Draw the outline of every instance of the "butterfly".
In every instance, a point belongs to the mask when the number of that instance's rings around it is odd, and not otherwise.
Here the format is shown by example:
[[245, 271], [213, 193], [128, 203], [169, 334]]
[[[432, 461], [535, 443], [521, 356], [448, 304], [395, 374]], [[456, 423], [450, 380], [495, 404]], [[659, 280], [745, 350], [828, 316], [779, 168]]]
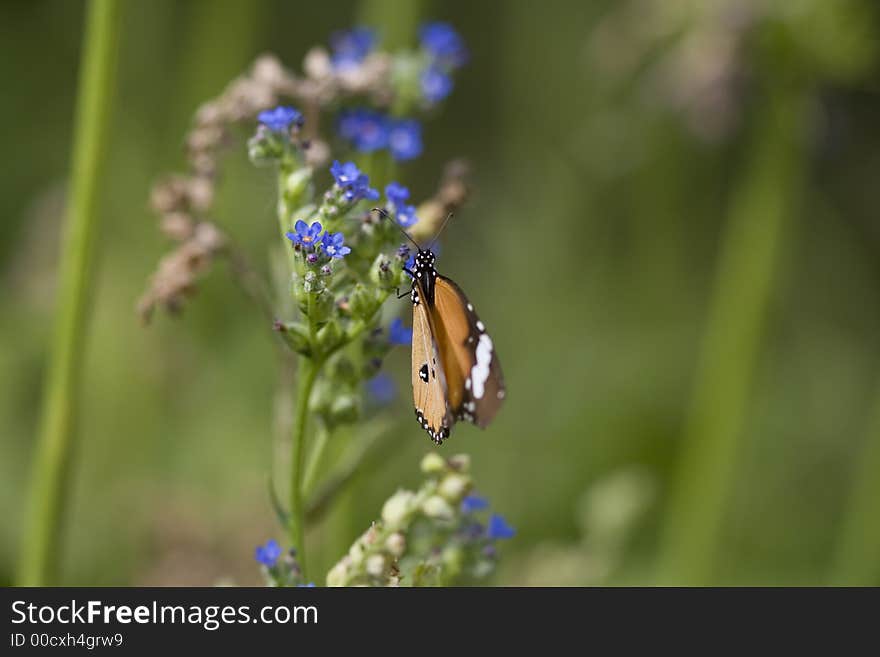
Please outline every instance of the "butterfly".
[[491, 338], [466, 295], [454, 281], [439, 274], [434, 265], [436, 258], [431, 248], [423, 249], [404, 232], [417, 248], [412, 268], [403, 268], [413, 279], [409, 295], [413, 308], [412, 369], [413, 396], [416, 419], [434, 442], [439, 444], [448, 437], [456, 421], [468, 421], [484, 429], [497, 413], [506, 395], [501, 367]]

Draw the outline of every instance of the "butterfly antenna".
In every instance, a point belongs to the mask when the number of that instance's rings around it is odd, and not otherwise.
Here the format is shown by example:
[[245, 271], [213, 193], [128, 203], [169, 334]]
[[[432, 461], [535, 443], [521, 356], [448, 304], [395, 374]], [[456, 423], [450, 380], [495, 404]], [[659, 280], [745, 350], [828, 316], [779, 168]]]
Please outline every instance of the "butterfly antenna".
[[437, 232], [434, 237], [431, 241], [429, 246], [429, 250], [433, 249], [433, 247], [436, 243], [443, 231], [446, 227], [453, 215], [451, 211], [447, 216], [440, 228]]
[[392, 219], [388, 213], [384, 209], [378, 208], [373, 208], [372, 211], [377, 212], [383, 217], [390, 220], [400, 231], [408, 240], [414, 244], [419, 251], [423, 250], [417, 242], [404, 230], [402, 226]]

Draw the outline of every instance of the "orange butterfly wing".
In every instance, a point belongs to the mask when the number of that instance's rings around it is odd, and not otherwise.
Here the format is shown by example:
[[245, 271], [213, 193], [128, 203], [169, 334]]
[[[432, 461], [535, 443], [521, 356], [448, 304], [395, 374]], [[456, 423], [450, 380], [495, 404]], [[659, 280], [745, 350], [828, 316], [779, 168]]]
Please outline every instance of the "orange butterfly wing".
[[443, 365], [443, 359], [436, 340], [434, 327], [425, 302], [426, 296], [418, 283], [419, 301], [413, 305], [412, 374], [413, 396], [416, 418], [435, 443], [439, 443], [448, 436], [454, 421], [454, 416], [447, 401], [447, 382]]
[[431, 315], [435, 329], [435, 335], [448, 388], [447, 396], [452, 414], [457, 419], [464, 419], [484, 428], [490, 423], [499, 409], [506, 394], [500, 363], [495, 352], [494, 345], [485, 327], [461, 289], [451, 280], [442, 276], [437, 276], [434, 291], [434, 302]]

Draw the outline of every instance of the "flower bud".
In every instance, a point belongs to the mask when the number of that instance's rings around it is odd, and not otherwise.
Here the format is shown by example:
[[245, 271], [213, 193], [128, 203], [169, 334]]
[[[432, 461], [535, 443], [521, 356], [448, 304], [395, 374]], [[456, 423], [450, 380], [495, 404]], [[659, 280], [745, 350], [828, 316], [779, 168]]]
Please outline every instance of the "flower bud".
[[305, 355], [309, 355], [311, 351], [310, 339], [308, 329], [298, 323], [283, 323], [279, 321], [274, 324], [274, 329], [279, 332], [285, 343], [295, 352]]
[[448, 460], [448, 466], [455, 470], [462, 473], [467, 473], [470, 468], [470, 456], [467, 454], [458, 454], [451, 456]]
[[372, 282], [381, 287], [387, 289], [395, 286], [398, 282], [398, 273], [392, 268], [390, 259], [384, 254], [380, 254], [375, 260], [371, 269], [370, 274]]
[[352, 314], [363, 319], [368, 319], [372, 317], [377, 308], [376, 302], [370, 291], [361, 284], [357, 284], [351, 294], [349, 302]]
[[341, 394], [334, 397], [329, 409], [331, 416], [330, 421], [335, 424], [342, 424], [355, 422], [358, 418], [360, 414], [360, 408], [357, 397], [349, 394]]
[[364, 557], [364, 550], [362, 544], [360, 540], [357, 540], [351, 547], [348, 553], [348, 556], [352, 565], [356, 565], [360, 564]]
[[472, 482], [469, 476], [456, 473], [451, 473], [444, 477], [439, 486], [438, 493], [452, 504], [458, 505], [471, 486]]
[[422, 510], [426, 516], [436, 519], [445, 520], [451, 520], [454, 516], [454, 510], [444, 498], [437, 495], [435, 495], [428, 498], [422, 505]]
[[279, 160], [284, 151], [284, 145], [280, 140], [278, 134], [268, 129], [264, 125], [259, 125], [256, 132], [248, 141], [248, 154], [249, 158], [254, 165], [259, 166], [270, 164]]
[[332, 294], [326, 288], [322, 281], [323, 292], [317, 295], [312, 304], [310, 319], [319, 324], [326, 322], [332, 317], [335, 304]]
[[323, 282], [317, 281], [315, 273], [311, 271], [307, 271], [302, 280], [302, 290], [307, 294], [309, 294], [317, 292], [323, 284]]
[[410, 491], [400, 489], [384, 503], [381, 515], [384, 522], [390, 527], [397, 527], [405, 523], [412, 515], [416, 510], [413, 504], [415, 495]]
[[312, 179], [312, 171], [310, 167], [304, 167], [295, 170], [286, 177], [282, 191], [286, 198], [291, 199], [299, 199], [305, 194]]
[[430, 452], [423, 457], [420, 466], [422, 471], [426, 474], [440, 474], [446, 471], [447, 467], [446, 461], [441, 456], [435, 452]]
[[367, 558], [365, 568], [368, 574], [374, 577], [380, 577], [384, 572], [386, 563], [384, 555], [378, 554], [374, 554]]
[[403, 533], [399, 532], [393, 532], [386, 540], [385, 547], [391, 555], [397, 558], [401, 557], [405, 551], [406, 547], [406, 539]]

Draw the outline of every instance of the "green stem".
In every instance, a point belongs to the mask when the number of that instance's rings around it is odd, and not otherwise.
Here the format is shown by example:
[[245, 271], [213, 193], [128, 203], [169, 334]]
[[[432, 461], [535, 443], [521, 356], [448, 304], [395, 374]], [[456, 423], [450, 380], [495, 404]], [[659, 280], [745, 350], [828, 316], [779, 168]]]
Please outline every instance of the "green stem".
[[312, 490], [319, 471], [325, 450], [329, 441], [329, 431], [325, 426], [321, 426], [317, 432], [311, 449], [309, 455], [308, 462], [306, 466], [303, 484], [303, 489], [306, 494]]
[[877, 510], [880, 496], [880, 401], [878, 397], [863, 453], [858, 458], [848, 505], [845, 510], [832, 570], [832, 584], [842, 586], [880, 586], [880, 515]]
[[110, 132], [121, 3], [116, 0], [93, 0], [88, 4], [77, 104], [71, 167], [70, 200], [60, 262], [56, 322], [26, 512], [18, 575], [19, 585], [38, 586], [53, 583], [56, 579], [60, 531], [74, 438], [73, 433], [85, 344], [90, 292], [94, 275], [94, 245], [97, 228], [98, 193], [101, 188], [107, 139]]
[[792, 202], [799, 193], [805, 169], [803, 138], [807, 107], [805, 93], [775, 85], [771, 100], [756, 119], [743, 180], [734, 194], [695, 379], [690, 411], [684, 431], [681, 457], [660, 548], [660, 579], [665, 583], [680, 585], [706, 585], [715, 577], [715, 561], [721, 540], [726, 506], [732, 490], [747, 408], [750, 385], [760, 350], [773, 283], [786, 226], [793, 211]]
[[303, 487], [306, 436], [310, 397], [321, 365], [304, 356], [299, 358], [297, 406], [292, 438], [291, 453], [290, 487], [289, 491], [290, 507], [290, 515], [289, 534], [291, 545], [296, 548], [301, 569], [305, 577], [306, 569], [305, 526], [305, 512]]

